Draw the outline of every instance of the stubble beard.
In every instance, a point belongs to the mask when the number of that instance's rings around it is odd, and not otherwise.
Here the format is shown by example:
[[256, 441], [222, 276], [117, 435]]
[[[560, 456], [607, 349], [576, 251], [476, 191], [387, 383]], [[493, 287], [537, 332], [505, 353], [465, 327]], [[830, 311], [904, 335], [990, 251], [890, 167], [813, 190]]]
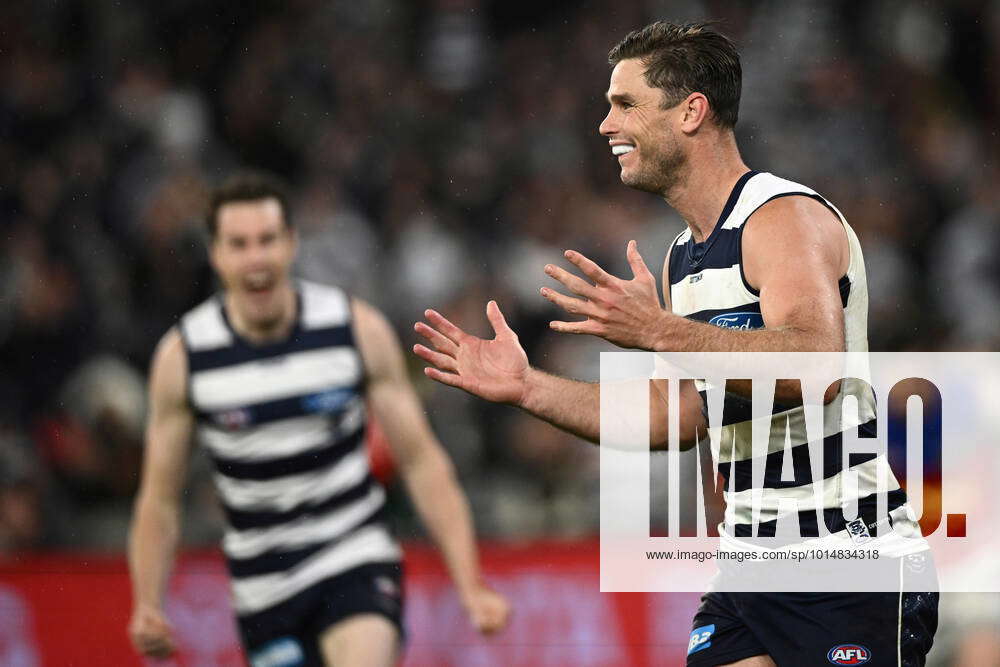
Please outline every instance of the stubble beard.
[[625, 185], [638, 190], [662, 196], [671, 191], [682, 178], [683, 168], [687, 161], [686, 155], [679, 148], [673, 138], [668, 136], [664, 147], [659, 149], [639, 166], [637, 173], [630, 177], [622, 174], [622, 180]]
[[286, 304], [282, 298], [283, 288], [280, 284], [276, 288], [276, 293], [271, 296], [267, 304], [255, 303], [252, 295], [246, 294], [242, 295], [241, 303], [236, 306], [240, 308], [243, 320], [254, 332], [260, 335], [268, 335], [282, 328], [286, 323], [288, 316]]

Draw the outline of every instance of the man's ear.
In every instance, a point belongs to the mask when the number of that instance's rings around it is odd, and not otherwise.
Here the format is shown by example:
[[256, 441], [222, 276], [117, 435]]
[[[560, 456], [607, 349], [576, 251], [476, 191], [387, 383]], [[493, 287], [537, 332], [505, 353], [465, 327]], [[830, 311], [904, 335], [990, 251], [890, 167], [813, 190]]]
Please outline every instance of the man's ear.
[[682, 113], [682, 119], [680, 127], [681, 131], [687, 134], [691, 134], [697, 131], [705, 121], [711, 113], [711, 108], [707, 98], [703, 93], [695, 92], [689, 95], [684, 99], [679, 106]]

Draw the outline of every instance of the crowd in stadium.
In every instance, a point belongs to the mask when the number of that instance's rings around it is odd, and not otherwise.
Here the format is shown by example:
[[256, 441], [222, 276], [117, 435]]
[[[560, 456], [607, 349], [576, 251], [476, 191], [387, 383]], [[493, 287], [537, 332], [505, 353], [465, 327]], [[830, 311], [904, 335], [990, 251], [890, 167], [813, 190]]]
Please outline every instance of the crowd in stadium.
[[[145, 374], [156, 339], [185, 311], [212, 293], [203, 226], [204, 194], [238, 165], [274, 170], [294, 185], [294, 222], [301, 237], [300, 276], [343, 285], [386, 310], [406, 344], [414, 341], [411, 325], [429, 305], [482, 335], [487, 327], [481, 303], [497, 298], [534, 361], [542, 367], [584, 379], [597, 379], [599, 344], [549, 333], [555, 311], [538, 293], [544, 265], [574, 247], [624, 276], [626, 240], [636, 237], [649, 266], [657, 266], [682, 223], [658, 199], [623, 188], [597, 126], [606, 110], [607, 50], [623, 32], [667, 11], [674, 20], [720, 15], [744, 54], [744, 90], [738, 133], [748, 165], [811, 184], [841, 207], [863, 242], [871, 291], [870, 336], [874, 350], [990, 350], [1000, 344], [1000, 276], [992, 259], [1000, 248], [998, 220], [1000, 88], [990, 81], [1000, 63], [1000, 15], [984, 13], [978, 2], [900, 5], [890, 0], [862, 3], [596, 2], [545, 9], [544, 3], [428, 2], [419, 7], [393, 0], [335, 4], [311, 0], [256, 6], [171, 0], [153, 5], [67, 2], [5, 4], [0, 11], [5, 55], [0, 73], [0, 554], [49, 548], [121, 550], [141, 462]], [[597, 453], [540, 422], [423, 381], [431, 417], [459, 469], [482, 535], [501, 538], [592, 535], [597, 528]], [[197, 463], [189, 497], [188, 544], [211, 544], [220, 525], [205, 466]], [[408, 510], [399, 503], [400, 529], [409, 530]]]

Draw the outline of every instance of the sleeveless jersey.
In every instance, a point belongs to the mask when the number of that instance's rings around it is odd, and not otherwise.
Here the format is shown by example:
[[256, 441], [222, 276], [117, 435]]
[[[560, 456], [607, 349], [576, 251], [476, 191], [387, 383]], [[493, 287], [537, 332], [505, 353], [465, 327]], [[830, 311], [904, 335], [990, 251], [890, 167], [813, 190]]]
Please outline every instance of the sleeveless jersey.
[[[724, 402], [720, 452], [717, 465], [724, 482], [728, 533], [730, 537], [774, 537], [781, 498], [796, 498], [799, 514], [796, 535], [806, 538], [822, 534], [816, 514], [830, 532], [862, 530], [855, 521], [847, 522], [843, 511], [857, 503], [858, 516], [865, 522], [863, 532], [868, 535], [868, 524], [876, 522], [877, 493], [860, 496], [859, 489], [873, 489], [879, 476], [887, 472], [888, 486], [887, 502], [890, 520], [906, 523], [911, 530], [915, 525], [903, 491], [889, 469], [885, 455], [852, 455], [852, 467], [841, 470], [842, 439], [845, 428], [857, 428], [862, 437], [874, 437], [876, 425], [875, 399], [866, 383], [845, 379], [836, 398], [824, 407], [823, 476], [822, 505], [818, 508], [809, 466], [808, 445], [803, 407], [774, 410], [772, 433], [765, 462], [762, 488], [752, 486], [751, 401], [727, 392]], [[722, 327], [749, 330], [764, 328], [759, 293], [748, 284], [743, 270], [741, 240], [744, 224], [761, 206], [777, 198], [796, 195], [817, 199], [838, 216], [846, 231], [850, 252], [849, 268], [838, 284], [844, 313], [846, 351], [866, 353], [868, 296], [865, 268], [859, 240], [840, 212], [829, 202], [809, 188], [775, 176], [751, 171], [738, 180], [711, 235], [701, 243], [695, 243], [690, 228], [678, 235], [669, 251], [668, 273], [672, 311], [682, 316]], [[858, 404], [858, 424], [844, 424], [842, 415], [844, 397], [853, 396]], [[781, 481], [786, 446], [790, 447], [795, 479], [806, 482]], [[760, 494], [756, 531], [752, 512], [754, 492]], [[705, 383], [696, 380], [697, 387], [707, 408]], [[844, 475], [848, 471], [857, 474], [857, 483], [846, 484]]]
[[272, 607], [318, 582], [359, 565], [372, 562], [396, 562], [400, 557], [399, 548], [381, 521], [385, 492], [372, 476], [363, 442], [366, 424], [363, 363], [353, 337], [349, 297], [340, 289], [302, 281], [297, 287], [297, 319], [286, 341], [253, 346], [234, 333], [219, 294], [185, 314], [179, 323], [189, 367], [188, 396], [197, 420], [196, 433], [214, 465], [214, 483], [228, 521], [222, 547], [228, 560], [237, 615], [248, 615]]

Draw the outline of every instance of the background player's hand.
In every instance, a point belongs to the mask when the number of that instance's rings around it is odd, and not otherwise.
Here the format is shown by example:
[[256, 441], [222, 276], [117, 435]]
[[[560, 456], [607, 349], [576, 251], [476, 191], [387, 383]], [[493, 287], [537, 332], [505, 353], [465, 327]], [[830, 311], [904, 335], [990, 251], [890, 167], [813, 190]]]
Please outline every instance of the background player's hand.
[[165, 658], [173, 654], [176, 648], [174, 640], [172, 627], [161, 610], [149, 605], [138, 605], [134, 610], [128, 628], [128, 633], [135, 649], [143, 655], [154, 658]]
[[424, 369], [427, 376], [442, 383], [457, 387], [490, 401], [517, 404], [524, 399], [527, 375], [530, 369], [526, 355], [515, 334], [508, 325], [495, 300], [487, 304], [487, 316], [495, 333], [495, 339], [487, 340], [470, 335], [433, 310], [424, 311], [429, 324], [418, 321], [414, 326], [415, 330], [433, 346], [433, 350], [420, 344], [414, 346], [413, 352], [433, 366]]
[[500, 631], [506, 626], [510, 615], [510, 605], [504, 597], [487, 586], [480, 584], [463, 596], [463, 603], [472, 623], [481, 634], [490, 635]]
[[561, 283], [580, 298], [567, 296], [547, 287], [541, 288], [542, 296], [571, 314], [586, 316], [586, 320], [574, 322], [552, 321], [549, 327], [558, 332], [595, 335], [623, 348], [656, 349], [656, 343], [664, 334], [664, 323], [671, 315], [662, 308], [656, 286], [656, 280], [644, 262], [633, 239], [627, 246], [627, 257], [634, 276], [633, 280], [624, 280], [606, 273], [599, 265], [576, 251], [567, 250], [564, 256], [589, 278], [591, 283], [555, 265], [546, 265], [545, 273]]

